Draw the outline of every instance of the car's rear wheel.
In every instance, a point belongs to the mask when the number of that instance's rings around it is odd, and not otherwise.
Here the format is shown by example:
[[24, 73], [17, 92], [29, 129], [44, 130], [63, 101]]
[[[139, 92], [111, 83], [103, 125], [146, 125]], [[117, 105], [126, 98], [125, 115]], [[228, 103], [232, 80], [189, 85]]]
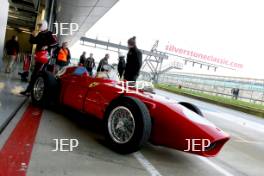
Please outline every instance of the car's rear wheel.
[[132, 97], [122, 97], [112, 102], [109, 106], [106, 111], [104, 120], [105, 122], [105, 133], [106, 139], [111, 148], [115, 151], [119, 153], [125, 154], [134, 152], [138, 150], [148, 141], [151, 131], [151, 121], [149, 113], [147, 108], [144, 103], [137, 99]]
[[50, 105], [51, 102], [55, 100], [58, 95], [58, 83], [54, 76], [52, 74], [43, 72], [37, 75], [37, 76], [34, 80], [33, 87], [31, 91], [31, 95], [32, 103], [36, 105], [43, 106], [47, 107], [46, 106]]

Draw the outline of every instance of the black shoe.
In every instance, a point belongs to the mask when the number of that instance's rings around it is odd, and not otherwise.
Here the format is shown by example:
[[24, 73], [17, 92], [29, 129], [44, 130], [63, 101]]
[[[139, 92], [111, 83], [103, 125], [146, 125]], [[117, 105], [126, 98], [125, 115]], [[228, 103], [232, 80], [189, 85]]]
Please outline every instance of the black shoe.
[[22, 91], [21, 93], [20, 91], [20, 94], [26, 96], [30, 96], [30, 92], [26, 91]]

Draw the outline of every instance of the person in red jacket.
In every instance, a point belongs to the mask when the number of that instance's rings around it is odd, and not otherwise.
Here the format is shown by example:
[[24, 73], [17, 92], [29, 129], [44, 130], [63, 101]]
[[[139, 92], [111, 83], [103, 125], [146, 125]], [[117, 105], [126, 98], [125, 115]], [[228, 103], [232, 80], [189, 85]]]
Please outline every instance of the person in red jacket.
[[52, 32], [48, 30], [48, 24], [46, 20], [43, 20], [42, 22], [38, 24], [40, 32], [38, 33], [37, 31], [33, 31], [30, 37], [30, 38], [29, 42], [32, 44], [36, 44], [35, 59], [35, 63], [34, 67], [29, 84], [26, 90], [21, 92], [21, 94], [25, 95], [29, 95], [31, 90], [33, 87], [33, 83], [36, 76], [43, 66], [48, 63], [48, 54], [52, 48], [58, 45], [56, 37], [54, 36]]

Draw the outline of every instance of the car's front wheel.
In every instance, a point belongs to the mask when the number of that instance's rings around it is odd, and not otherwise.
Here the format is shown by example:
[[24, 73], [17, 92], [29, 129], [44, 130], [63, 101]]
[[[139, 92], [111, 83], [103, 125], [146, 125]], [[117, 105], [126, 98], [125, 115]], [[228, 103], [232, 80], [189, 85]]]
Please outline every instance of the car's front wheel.
[[110, 104], [106, 111], [104, 120], [105, 124], [105, 133], [106, 139], [111, 148], [115, 151], [119, 153], [125, 154], [134, 152], [140, 149], [142, 145], [148, 141], [151, 131], [151, 121], [149, 113], [147, 108], [144, 103], [137, 99], [132, 97], [122, 97], [115, 101]]

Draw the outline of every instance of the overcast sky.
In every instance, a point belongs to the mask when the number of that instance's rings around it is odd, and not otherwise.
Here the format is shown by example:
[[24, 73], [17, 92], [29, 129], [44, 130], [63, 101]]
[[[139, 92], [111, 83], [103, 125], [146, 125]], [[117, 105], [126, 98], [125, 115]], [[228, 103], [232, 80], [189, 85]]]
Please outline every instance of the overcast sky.
[[[165, 50], [165, 45], [169, 42], [180, 48], [201, 53], [231, 60], [235, 62], [242, 63], [244, 67], [235, 71], [229, 71], [224, 69], [216, 71], [219, 74], [226, 74], [234, 76], [247, 76], [260, 78], [264, 78], [264, 52], [263, 48], [264, 36], [264, 25], [263, 21], [264, 13], [263, 7], [264, 7], [263, 1], [259, 0], [198, 0], [121, 0], [87, 32], [86, 36], [103, 40], [109, 40], [114, 42], [126, 44], [127, 39], [134, 35], [137, 36], [138, 47], [144, 49], [150, 49], [156, 39], [160, 41], [159, 50]], [[74, 57], [79, 57], [81, 50], [85, 50], [88, 52], [94, 52], [98, 60], [104, 55], [105, 51], [100, 51], [89, 48], [80, 47], [78, 43], [72, 47]], [[188, 66], [182, 71], [201, 73], [209, 73], [204, 69], [194, 68]], [[112, 55], [112, 62], [116, 61], [116, 55]]]

